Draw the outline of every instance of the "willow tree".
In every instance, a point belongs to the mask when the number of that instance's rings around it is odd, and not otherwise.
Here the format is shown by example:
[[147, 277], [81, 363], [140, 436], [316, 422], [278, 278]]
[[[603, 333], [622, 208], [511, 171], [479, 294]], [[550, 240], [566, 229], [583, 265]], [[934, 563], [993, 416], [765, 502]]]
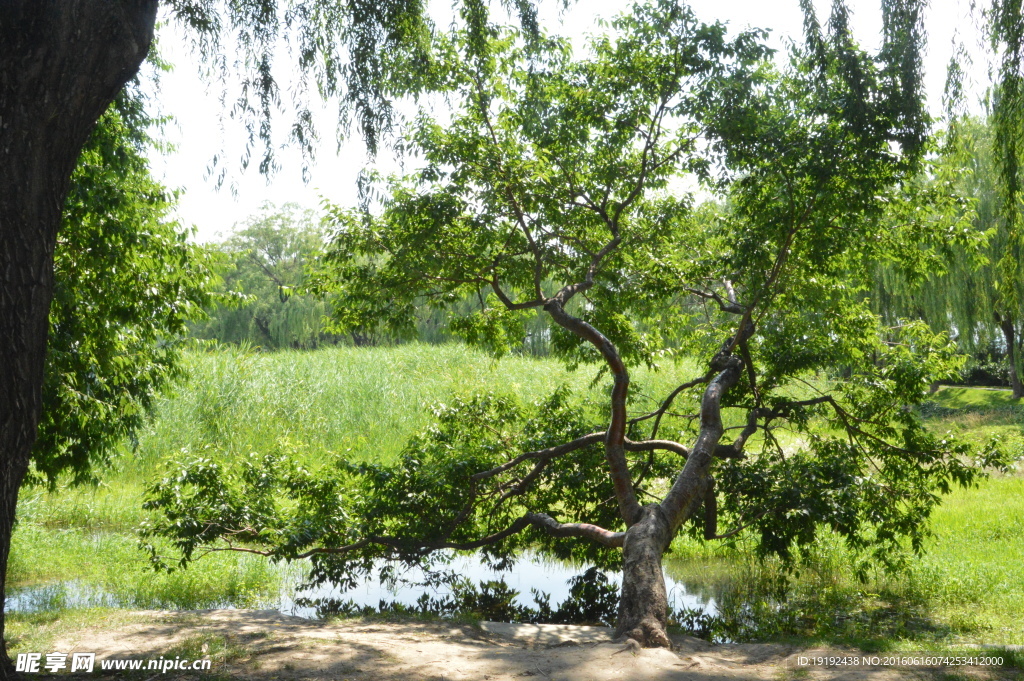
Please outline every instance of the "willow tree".
[[1021, 215], [1021, 203], [1024, 198], [1024, 175], [1021, 169], [1021, 160], [1024, 156], [1021, 141], [1024, 137], [1024, 13], [1019, 2], [1007, 0], [993, 0], [988, 16], [988, 33], [999, 63], [993, 94], [993, 156], [997, 177], [998, 217], [1002, 223], [1003, 248], [996, 263], [999, 279], [996, 295], [994, 315], [1005, 337], [1008, 355], [1012, 368], [1014, 398], [1024, 397], [1024, 386], [1020, 381], [1021, 359], [1019, 355], [1020, 334], [1024, 327], [1024, 299], [1022, 295], [1024, 272], [1021, 261], [1024, 254], [1024, 226]]
[[217, 305], [211, 309], [209, 318], [192, 327], [192, 335], [201, 338], [211, 338], [230, 343], [248, 342], [267, 349], [315, 347], [332, 337], [324, 330], [324, 319], [328, 312], [328, 301], [301, 292], [309, 262], [324, 248], [326, 235], [315, 212], [290, 202], [279, 207], [267, 203], [242, 223], [235, 226], [231, 235], [213, 247], [225, 260]]
[[[611, 384], [586, 396], [563, 389], [525, 405], [499, 391], [438, 406], [435, 425], [412, 439], [396, 462], [338, 460], [312, 472], [269, 451], [234, 466], [207, 459], [192, 460], [150, 489], [147, 507], [160, 513], [147, 532], [172, 540], [181, 566], [213, 549], [312, 561], [312, 580], [343, 585], [389, 561], [420, 565], [444, 560], [444, 550], [481, 550], [490, 561], [507, 566], [527, 546], [623, 568], [617, 633], [648, 646], [668, 646], [662, 555], [684, 525], [711, 539], [752, 532], [762, 552], [787, 556], [829, 528], [857, 549], [891, 563], [906, 540], [919, 550], [927, 514], [953, 482], [968, 484], [977, 472], [967, 462], [968, 447], [932, 437], [909, 406], [921, 401], [929, 380], [951, 370], [953, 347], [919, 323], [887, 329], [872, 313], [846, 275], [900, 245], [879, 232], [887, 201], [904, 201], [900, 183], [917, 173], [925, 126], [918, 88], [919, 15], [905, 3], [889, 9], [881, 58], [866, 56], [851, 41], [841, 4], [823, 33], [807, 3], [808, 49], [794, 51], [789, 68], [776, 72], [756, 30], [728, 38], [724, 26], [703, 24], [683, 5], [666, 0], [635, 6], [577, 60], [557, 38], [531, 44], [514, 31], [496, 29], [483, 53], [458, 33], [445, 42], [441, 87], [454, 104], [443, 125], [424, 110], [405, 140], [424, 160], [418, 172], [389, 180], [380, 209], [367, 214], [335, 209], [336, 233], [322, 285], [338, 295], [337, 325], [411, 333], [418, 302], [445, 307], [472, 294], [479, 306], [457, 324], [467, 338], [500, 353], [520, 339], [523, 321], [541, 309], [557, 329], [552, 345], [570, 364], [596, 364]], [[684, 349], [703, 366], [646, 408], [630, 381], [630, 367], [657, 362], [661, 327], [688, 330]], [[674, 195], [672, 181], [689, 174], [726, 202], [726, 212], [694, 208], [692, 197]], [[852, 368], [849, 379], [823, 379], [837, 365]], [[168, 562], [153, 544], [157, 565]]]
[[945, 161], [966, 171], [956, 183], [947, 183], [951, 192], [974, 201], [974, 206], [964, 206], [961, 212], [971, 220], [977, 236], [988, 240], [983, 247], [976, 243], [948, 254], [944, 262], [936, 262], [935, 275], [922, 282], [884, 266], [878, 302], [881, 309], [898, 314], [909, 313], [926, 319], [935, 328], [947, 328], [957, 335], [962, 348], [971, 353], [995, 345], [1005, 350], [1009, 379], [1015, 400], [1024, 397], [1022, 342], [1024, 327], [1024, 232], [1021, 211], [1024, 176], [1021, 169], [1024, 133], [1024, 13], [1017, 0], [995, 0], [977, 5], [996, 65], [988, 95], [990, 115], [983, 124], [962, 114], [964, 65], [958, 54], [951, 63], [946, 93], [949, 124]]
[[1024, 311], [1015, 307], [1014, 301], [1024, 300], [1024, 270], [1020, 269], [1012, 223], [1004, 218], [999, 195], [999, 171], [995, 161], [993, 127], [989, 122], [965, 117], [955, 121], [945, 135], [946, 141], [926, 173], [913, 182], [919, 191], [932, 196], [931, 206], [941, 209], [922, 213], [916, 221], [931, 220], [947, 224], [944, 243], [931, 251], [930, 267], [905, 269], [894, 262], [878, 262], [875, 286], [870, 293], [874, 308], [891, 323], [902, 317], [922, 319], [935, 331], [945, 331], [955, 337], [960, 351], [977, 356], [1002, 349], [1014, 399], [1024, 396], [1020, 367]]
[[[959, 192], [975, 201], [975, 207], [968, 210], [976, 231], [987, 236], [987, 245], [981, 249], [968, 249], [949, 258], [948, 271], [932, 291], [917, 291], [918, 298], [932, 298], [934, 325], [951, 324], [965, 350], [976, 351], [988, 344], [1000, 345], [1006, 354], [1009, 379], [1015, 400], [1024, 397], [1022, 338], [1024, 331], [1024, 225], [1020, 214], [1024, 181], [1020, 164], [1024, 155], [1020, 140], [1024, 139], [1024, 16], [1020, 3], [1013, 0], [993, 0], [988, 5], [980, 3], [982, 20], [997, 65], [989, 92], [990, 115], [984, 124], [962, 115], [951, 115], [948, 150], [952, 150], [951, 162], [962, 164], [968, 172], [959, 184]], [[954, 60], [951, 65], [948, 97], [951, 114], [962, 104], [963, 65]]]
[[[355, 118], [372, 147], [389, 122], [388, 92], [415, 88], [427, 59], [422, 50], [430, 30], [420, 0], [339, 0], [314, 2], [266, 0], [28, 0], [10, 0], [0, 13], [0, 164], [5, 169], [0, 181], [0, 382], [0, 574], [5, 571], [20, 484], [25, 476], [41, 420], [50, 306], [54, 293], [54, 256], [63, 210], [76, 162], [98, 119], [138, 70], [150, 49], [159, 5], [165, 6], [171, 19], [185, 26], [214, 77], [234, 71], [242, 77], [241, 93], [233, 107], [252, 136], [252, 153], [258, 154], [262, 142], [261, 170], [273, 169], [270, 120], [277, 111], [284, 91], [295, 96], [297, 116], [290, 128], [292, 141], [309, 151], [317, 138], [309, 111], [309, 98], [337, 97], [344, 123]], [[274, 76], [274, 55], [284, 52], [294, 57], [299, 76], [293, 88], [283, 89]], [[487, 14], [485, 4], [471, 0], [461, 5], [471, 25], [480, 26]], [[508, 0], [528, 26], [534, 22], [533, 6], [526, 0]], [[0, 647], [0, 678], [14, 677], [4, 649]], [[278, 50], [284, 41], [292, 50]]]

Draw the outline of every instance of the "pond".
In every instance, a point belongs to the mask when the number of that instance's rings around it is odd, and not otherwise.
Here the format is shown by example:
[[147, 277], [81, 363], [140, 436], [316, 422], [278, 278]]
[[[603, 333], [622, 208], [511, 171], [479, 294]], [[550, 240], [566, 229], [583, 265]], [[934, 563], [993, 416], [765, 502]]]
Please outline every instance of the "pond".
[[[537, 554], [527, 554], [519, 560], [511, 571], [501, 572], [490, 569], [477, 555], [463, 555], [454, 557], [448, 568], [474, 584], [502, 580], [519, 594], [515, 600], [520, 605], [531, 607], [535, 605], [532, 590], [548, 594], [552, 605], [565, 601], [570, 595], [569, 580], [585, 571], [588, 566], [576, 566], [547, 558]], [[417, 583], [423, 581], [421, 572], [411, 569], [404, 578], [413, 584], [401, 584], [391, 589], [374, 579], [365, 580], [355, 588], [346, 591], [327, 585], [296, 593], [293, 598], [284, 599], [280, 607], [283, 612], [303, 617], [315, 617], [315, 607], [296, 605], [296, 600], [352, 601], [355, 605], [376, 607], [381, 601], [393, 601], [412, 606], [423, 594], [435, 598], [451, 595], [451, 589], [445, 586], [425, 587]], [[665, 576], [670, 608], [698, 610], [708, 615], [718, 614], [714, 598], [706, 598], [688, 592], [682, 582], [674, 580], [667, 569]], [[617, 585], [621, 582], [621, 573], [608, 572], [608, 582]]]
[[[344, 591], [329, 584], [306, 590], [297, 590], [298, 577], [293, 575], [276, 600], [266, 600], [261, 606], [279, 609], [283, 613], [306, 618], [317, 618], [317, 608], [308, 603], [322, 601], [351, 601], [358, 607], [368, 606], [376, 608], [381, 601], [396, 602], [411, 606], [424, 594], [432, 598], [442, 598], [451, 594], [451, 588], [446, 586], [426, 587], [416, 583], [422, 581], [422, 572], [411, 570], [403, 574], [403, 582], [390, 589], [374, 578], [365, 579], [354, 588]], [[518, 592], [516, 603], [530, 608], [535, 605], [531, 589], [550, 595], [550, 603], [554, 606], [566, 600], [570, 594], [569, 580], [585, 571], [588, 566], [574, 566], [534, 554], [527, 554], [520, 559], [511, 571], [499, 572], [492, 570], [476, 555], [454, 556], [447, 568], [477, 585], [482, 582], [504, 580], [509, 588]], [[34, 613], [71, 608], [102, 607], [135, 607], [130, 603], [124, 603], [98, 585], [77, 581], [66, 581], [39, 585], [8, 588], [6, 606], [8, 612]], [[672, 578], [671, 565], [665, 576], [670, 608], [695, 610], [710, 615], [718, 614], [715, 599], [709, 595], [689, 593], [683, 583]], [[615, 572], [608, 572], [608, 582], [618, 585], [622, 576]], [[241, 604], [222, 601], [216, 607], [233, 608]]]

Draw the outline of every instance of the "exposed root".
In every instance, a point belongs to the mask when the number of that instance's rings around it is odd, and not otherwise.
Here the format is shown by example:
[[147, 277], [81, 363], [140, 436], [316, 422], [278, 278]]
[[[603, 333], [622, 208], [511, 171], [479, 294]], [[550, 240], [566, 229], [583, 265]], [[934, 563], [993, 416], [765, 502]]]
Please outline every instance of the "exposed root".
[[672, 644], [664, 628], [663, 624], [653, 617], [649, 617], [642, 620], [626, 631], [617, 631], [616, 641], [626, 643], [627, 647], [631, 643], [637, 647], [652, 648], [661, 647], [671, 649]]

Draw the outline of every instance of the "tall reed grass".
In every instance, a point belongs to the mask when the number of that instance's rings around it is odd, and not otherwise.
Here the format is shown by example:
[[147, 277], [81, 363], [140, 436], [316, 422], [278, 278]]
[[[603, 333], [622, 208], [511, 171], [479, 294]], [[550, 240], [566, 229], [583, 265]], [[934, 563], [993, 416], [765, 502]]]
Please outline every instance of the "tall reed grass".
[[[557, 361], [514, 356], [498, 360], [460, 344], [434, 345], [411, 344], [394, 347], [361, 348], [333, 347], [312, 351], [253, 352], [225, 346], [188, 355], [185, 363], [188, 377], [173, 393], [158, 402], [158, 417], [141, 433], [133, 450], [128, 450], [116, 461], [112, 479], [144, 480], [153, 473], [159, 460], [203, 451], [227, 457], [275, 448], [285, 441], [298, 455], [315, 459], [330, 451], [353, 458], [389, 459], [399, 452], [410, 435], [429, 423], [429, 405], [455, 396], [490, 390], [513, 393], [527, 400], [539, 400], [564, 383], [584, 390], [594, 378], [592, 370], [566, 371]], [[640, 383], [656, 382], [666, 387], [677, 379], [690, 379], [690, 363], [658, 373], [637, 371]]]

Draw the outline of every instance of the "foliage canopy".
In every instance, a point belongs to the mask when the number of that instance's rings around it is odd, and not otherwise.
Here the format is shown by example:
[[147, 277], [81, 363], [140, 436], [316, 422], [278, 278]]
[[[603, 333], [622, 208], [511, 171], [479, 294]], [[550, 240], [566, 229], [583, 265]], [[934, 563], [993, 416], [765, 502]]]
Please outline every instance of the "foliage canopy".
[[69, 473], [75, 483], [94, 479], [94, 464], [106, 461], [117, 446], [141, 428], [157, 391], [178, 373], [178, 343], [189, 320], [202, 315], [212, 274], [204, 250], [187, 241], [187, 233], [168, 219], [174, 196], [151, 176], [146, 155], [155, 145], [148, 131], [158, 123], [147, 117], [140, 94], [127, 90], [100, 119], [80, 157], [64, 209], [64, 224], [56, 246], [54, 298], [51, 307], [42, 419], [33, 452], [31, 480], [55, 484], [62, 473]]
[[[148, 531], [174, 540], [185, 564], [203, 547], [313, 560], [313, 580], [341, 583], [387, 559], [430, 563], [439, 549], [480, 549], [501, 564], [529, 543], [609, 565], [623, 555], [624, 580], [618, 631], [652, 645], [666, 644], [661, 554], [684, 523], [706, 538], [729, 538], [749, 529], [763, 552], [787, 557], [827, 527], [888, 565], [898, 562], [905, 543], [920, 549], [925, 519], [943, 491], [975, 480], [980, 465], [1001, 461], [997, 449], [978, 450], [927, 431], [914, 411], [930, 382], [956, 368], [954, 346], [921, 323], [882, 324], [863, 296], [873, 260], [886, 257], [912, 268], [928, 261], [913, 254], [948, 237], [946, 220], [913, 220], [900, 208], [927, 195], [915, 186], [926, 142], [919, 88], [920, 5], [887, 3], [885, 44], [877, 59], [862, 52], [850, 38], [843, 4], [838, 2], [825, 32], [805, 2], [808, 40], [779, 70], [755, 30], [728, 37], [724, 26], [703, 24], [675, 1], [638, 4], [578, 59], [560, 39], [495, 28], [481, 51], [469, 31], [438, 38], [438, 87], [454, 104], [444, 124], [423, 110], [405, 138], [423, 157], [419, 171], [387, 180], [377, 212], [332, 211], [337, 231], [319, 287], [336, 295], [338, 327], [410, 332], [419, 300], [440, 308], [471, 297], [479, 304], [455, 325], [467, 339], [501, 354], [522, 341], [524, 319], [542, 309], [554, 323], [553, 349], [571, 365], [600, 365], [601, 398], [559, 392], [523, 406], [497, 392], [437, 407], [437, 426], [411, 441], [400, 462], [355, 466], [341, 461], [310, 472], [272, 455], [256, 456], [235, 470], [197, 459], [152, 487], [148, 506], [164, 514]], [[671, 394], [649, 397], [630, 385], [629, 366], [669, 363], [679, 350], [706, 362], [703, 374], [684, 376]], [[680, 190], [679, 178], [691, 178], [718, 201], [700, 204]]]
[[192, 326], [191, 332], [194, 337], [215, 339], [220, 342], [247, 343], [267, 349], [294, 348], [312, 348], [326, 341], [337, 340], [324, 330], [324, 319], [329, 310], [327, 301], [303, 292], [308, 264], [324, 248], [325, 234], [314, 211], [289, 203], [279, 208], [267, 203], [235, 229], [231, 235], [212, 247], [222, 259], [222, 281], [217, 288], [209, 318]]

